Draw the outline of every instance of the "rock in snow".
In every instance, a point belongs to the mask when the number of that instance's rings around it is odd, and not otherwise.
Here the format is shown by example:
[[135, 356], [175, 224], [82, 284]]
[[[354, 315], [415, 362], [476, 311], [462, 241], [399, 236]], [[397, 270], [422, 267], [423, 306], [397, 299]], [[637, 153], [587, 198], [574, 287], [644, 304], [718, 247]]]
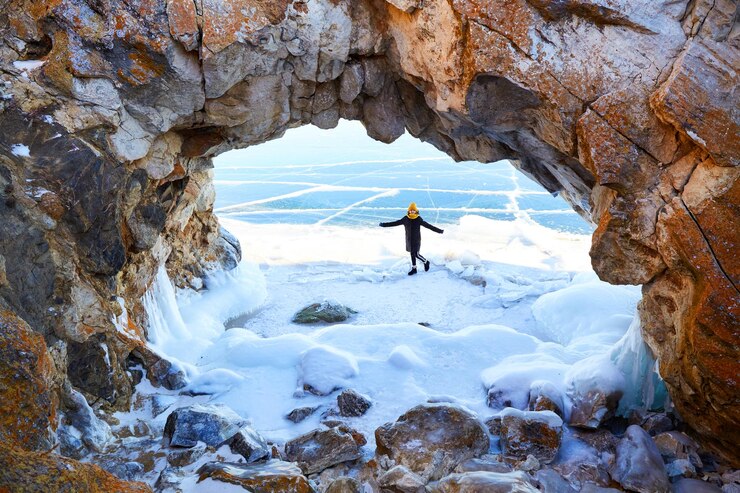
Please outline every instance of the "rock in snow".
[[427, 481], [442, 478], [464, 460], [480, 456], [489, 449], [489, 437], [484, 427], [472, 413], [458, 406], [447, 404], [423, 404], [413, 408], [398, 418], [396, 422], [387, 423], [376, 430], [377, 455], [386, 455], [397, 463], [406, 467]]
[[668, 493], [671, 489], [667, 474], [659, 451], [652, 439], [642, 428], [636, 425], [629, 425], [624, 436], [617, 446], [615, 462], [609, 471], [612, 479], [621, 484], [624, 488], [641, 493]]
[[[257, 493], [309, 493], [313, 491], [306, 477], [302, 474], [300, 469], [294, 464], [277, 460], [273, 460], [262, 464], [245, 465], [238, 463], [210, 462], [202, 466], [198, 471], [200, 481], [209, 478], [216, 481], [240, 486], [246, 491]], [[226, 490], [226, 484], [222, 488]]]
[[522, 411], [512, 408], [506, 408], [500, 414], [502, 418], [502, 423], [500, 435], [502, 452], [506, 457], [521, 460], [525, 459], [531, 454], [540, 462], [549, 463], [554, 459], [559, 449], [562, 433], [562, 419], [552, 411]]
[[528, 407], [530, 411], [543, 411], [548, 410], [553, 412], [562, 418], [564, 417], [563, 408], [564, 410], [562, 393], [550, 382], [542, 380], [533, 382], [530, 386], [530, 391]]
[[332, 323], [336, 323], [345, 321], [357, 312], [336, 302], [327, 300], [320, 303], [314, 303], [305, 307], [294, 315], [292, 322], [299, 324], [311, 324], [321, 322]]
[[270, 448], [262, 436], [250, 426], [244, 426], [232, 437], [227, 441], [232, 452], [242, 455], [248, 463], [253, 462], [270, 457], [271, 453]]
[[298, 423], [304, 420], [309, 416], [316, 412], [319, 408], [319, 406], [312, 406], [310, 407], [305, 407], [297, 408], [293, 410], [285, 416], [286, 419], [294, 423]]
[[325, 430], [317, 429], [296, 438], [286, 443], [285, 448], [286, 459], [296, 462], [305, 474], [314, 474], [332, 466], [343, 462], [355, 460], [361, 457], [360, 447], [365, 443], [363, 437], [352, 430], [342, 427], [338, 427]]
[[174, 410], [167, 418], [164, 433], [165, 443], [170, 446], [187, 447], [193, 447], [200, 441], [214, 447], [220, 446], [239, 432], [242, 427], [246, 426], [247, 422], [227, 406], [220, 404], [205, 405], [198, 404]]
[[371, 402], [366, 397], [351, 389], [347, 389], [339, 394], [337, 397], [337, 403], [340, 416], [347, 417], [358, 417], [364, 415], [371, 406]]

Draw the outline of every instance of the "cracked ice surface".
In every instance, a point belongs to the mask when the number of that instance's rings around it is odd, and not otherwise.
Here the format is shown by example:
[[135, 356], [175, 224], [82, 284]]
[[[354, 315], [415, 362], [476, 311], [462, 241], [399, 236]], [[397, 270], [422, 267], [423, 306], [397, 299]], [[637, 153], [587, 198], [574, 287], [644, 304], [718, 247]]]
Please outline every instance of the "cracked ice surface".
[[292, 130], [282, 139], [253, 148], [225, 154], [216, 159], [217, 212], [220, 216], [256, 223], [322, 224], [359, 227], [401, 217], [411, 201], [415, 202], [428, 222], [449, 224], [467, 215], [474, 214], [493, 219], [512, 220], [518, 217], [528, 217], [540, 224], [576, 233], [591, 233], [591, 228], [562, 199], [553, 197], [506, 162], [484, 164], [472, 162], [456, 163], [427, 144], [423, 144], [406, 135], [390, 146], [368, 140], [358, 122], [342, 122], [338, 128], [328, 133], [309, 127]]

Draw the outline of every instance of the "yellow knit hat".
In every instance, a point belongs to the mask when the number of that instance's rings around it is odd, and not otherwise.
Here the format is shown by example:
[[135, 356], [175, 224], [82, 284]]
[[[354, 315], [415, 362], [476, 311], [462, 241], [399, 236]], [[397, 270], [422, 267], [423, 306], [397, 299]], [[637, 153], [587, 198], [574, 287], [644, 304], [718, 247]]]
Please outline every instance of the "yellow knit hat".
[[411, 202], [408, 208], [407, 216], [411, 219], [415, 219], [419, 216], [419, 212], [415, 203]]

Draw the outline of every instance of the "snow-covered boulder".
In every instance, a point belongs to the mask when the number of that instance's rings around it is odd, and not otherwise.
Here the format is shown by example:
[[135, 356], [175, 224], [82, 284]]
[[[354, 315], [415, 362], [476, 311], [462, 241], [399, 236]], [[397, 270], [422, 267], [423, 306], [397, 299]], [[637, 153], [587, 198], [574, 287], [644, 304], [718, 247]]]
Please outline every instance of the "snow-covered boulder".
[[452, 471], [459, 463], [487, 452], [489, 445], [488, 433], [474, 414], [456, 405], [441, 403], [439, 404], [425, 404], [414, 407], [398, 418], [396, 422], [386, 424], [376, 429], [377, 455], [386, 455], [398, 464], [403, 465], [422, 477], [425, 481], [439, 479]]
[[220, 491], [231, 491], [227, 485], [239, 485], [246, 491], [280, 493], [294, 493], [303, 492], [307, 493], [313, 490], [307, 479], [295, 464], [276, 460], [272, 460], [264, 463], [245, 465], [240, 463], [218, 462], [210, 462], [205, 464], [197, 471], [198, 475], [195, 479], [200, 483], [208, 477], [213, 481], [225, 483]]
[[531, 454], [539, 461], [545, 463], [551, 462], [557, 454], [561, 441], [563, 420], [552, 411], [522, 411], [512, 408], [506, 408], [500, 413], [502, 420], [500, 435], [501, 439], [501, 448], [505, 457], [518, 460], [524, 460]]
[[640, 493], [668, 493], [671, 489], [667, 474], [659, 451], [652, 439], [643, 429], [635, 425], [630, 425], [627, 429], [624, 436], [617, 446], [615, 462], [609, 472], [613, 480], [618, 482], [626, 489]]
[[82, 394], [68, 387], [63, 394], [64, 404], [67, 409], [59, 435], [63, 449], [70, 452], [73, 450], [81, 456], [86, 454], [85, 448], [95, 451], [103, 451], [113, 437], [110, 427], [107, 423], [98, 418]]
[[296, 438], [286, 443], [285, 448], [285, 454], [287, 459], [293, 462], [297, 462], [302, 471], [306, 474], [316, 473], [340, 463], [355, 460], [361, 457], [361, 448], [366, 442], [364, 436], [354, 430], [341, 426], [325, 430], [317, 429]]
[[327, 395], [336, 390], [345, 386], [349, 379], [359, 375], [359, 365], [353, 355], [329, 346], [316, 346], [305, 351], [301, 356], [299, 367], [299, 383], [305, 391], [318, 395]]
[[217, 447], [224, 443], [235, 435], [242, 427], [246, 426], [247, 422], [227, 406], [220, 404], [206, 405], [196, 404], [191, 406], [177, 409], [170, 413], [167, 419], [164, 431], [164, 439], [166, 444], [170, 446], [187, 447], [193, 447], [200, 441], [212, 446]]
[[371, 401], [366, 397], [351, 389], [346, 389], [337, 396], [337, 403], [340, 416], [347, 417], [356, 417], [364, 415], [371, 406]]
[[436, 482], [432, 483], [427, 486], [428, 493], [475, 493], [479, 492], [494, 493], [508, 493], [512, 492], [523, 493], [539, 493], [530, 480], [527, 474], [522, 472], [501, 473], [487, 472], [471, 472], [460, 474], [452, 474]]
[[553, 412], [562, 418], [564, 417], [563, 409], [564, 409], [562, 393], [555, 385], [548, 381], [543, 380], [539, 380], [531, 383], [530, 388], [528, 407], [530, 411], [543, 411], [548, 410]]
[[356, 311], [339, 303], [334, 301], [327, 300], [320, 303], [314, 303], [305, 307], [297, 312], [292, 318], [292, 322], [298, 324], [312, 324], [321, 322], [330, 323], [336, 323], [345, 321], [353, 315], [357, 313]]

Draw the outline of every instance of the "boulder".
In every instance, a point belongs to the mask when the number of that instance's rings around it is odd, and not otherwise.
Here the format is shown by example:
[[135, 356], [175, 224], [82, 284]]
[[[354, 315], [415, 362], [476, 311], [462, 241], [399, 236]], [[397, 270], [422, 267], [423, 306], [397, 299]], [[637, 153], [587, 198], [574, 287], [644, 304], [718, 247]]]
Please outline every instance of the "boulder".
[[245, 459], [247, 463], [249, 463], [268, 458], [271, 456], [271, 450], [264, 438], [255, 430], [250, 426], [244, 426], [235, 433], [227, 442], [232, 452], [242, 455]]
[[66, 409], [63, 420], [67, 433], [77, 436], [88, 449], [95, 451], [102, 451], [105, 447], [113, 438], [111, 429], [108, 424], [97, 417], [92, 409], [87, 402], [83, 395], [67, 386], [66, 385], [62, 397], [62, 401]]
[[348, 477], [338, 477], [330, 483], [325, 493], [361, 493], [361, 487], [359, 482], [355, 479]]
[[550, 469], [541, 469], [534, 474], [534, 477], [538, 485], [540, 490], [549, 493], [577, 493], [577, 490], [564, 478], [554, 470]]
[[320, 303], [314, 303], [305, 307], [296, 313], [292, 319], [292, 323], [303, 324], [312, 324], [321, 322], [330, 323], [336, 323], [345, 321], [357, 312], [350, 308], [342, 305], [334, 301], [326, 300]]
[[489, 438], [485, 429], [474, 414], [458, 406], [442, 403], [440, 404], [425, 404], [414, 407], [398, 418], [396, 422], [383, 425], [375, 431], [377, 455], [386, 455], [398, 464], [406, 467], [422, 477], [425, 481], [439, 479], [449, 473], [460, 463], [468, 459], [480, 456], [488, 450]]
[[530, 386], [530, 390], [528, 408], [531, 411], [544, 411], [548, 410], [553, 412], [562, 418], [564, 417], [563, 408], [563, 400], [562, 393], [551, 382], [545, 381], [535, 381]]
[[552, 411], [522, 411], [512, 408], [506, 408], [500, 414], [502, 418], [501, 435], [501, 448], [504, 456], [511, 459], [521, 460], [526, 459], [528, 455], [533, 455], [539, 462], [550, 463], [555, 457], [559, 449], [562, 433], [562, 419]]
[[571, 414], [568, 423], [571, 426], [592, 429], [596, 429], [609, 419], [613, 417], [622, 396], [622, 391], [616, 391], [607, 393], [597, 389], [582, 390], [576, 386], [569, 392], [572, 403]]
[[195, 446], [188, 448], [173, 448], [167, 451], [167, 461], [171, 466], [178, 467], [183, 467], [193, 463], [205, 454], [207, 450], [207, 445], [202, 442], [198, 442]]
[[427, 487], [428, 493], [509, 493], [513, 492], [522, 493], [539, 493], [539, 491], [533, 484], [526, 473], [520, 472], [503, 473], [483, 472], [471, 472], [460, 474], [451, 474], [436, 482], [430, 483]]
[[239, 463], [217, 462], [210, 462], [205, 464], [198, 470], [199, 482], [209, 478], [214, 481], [241, 486], [246, 491], [254, 493], [311, 493], [313, 490], [306, 477], [302, 474], [300, 469], [294, 464], [277, 460], [272, 460], [265, 463], [246, 465]]
[[676, 459], [666, 464], [665, 470], [668, 476], [672, 482], [680, 478], [692, 478], [696, 476], [696, 469], [688, 459]]
[[424, 493], [425, 489], [425, 482], [421, 477], [402, 465], [398, 465], [393, 467], [379, 477], [378, 483], [382, 489], [400, 493]]
[[358, 417], [364, 415], [371, 406], [371, 401], [366, 397], [351, 389], [346, 389], [337, 396], [337, 403], [340, 416], [347, 417]]
[[703, 466], [699, 453], [699, 447], [697, 443], [686, 434], [678, 431], [668, 431], [655, 436], [653, 440], [663, 459], [667, 462], [677, 459], [688, 459], [694, 467], [701, 467]]
[[309, 416], [315, 413], [319, 408], [319, 406], [314, 406], [312, 407], [305, 407], [297, 408], [293, 410], [285, 416], [286, 419], [294, 423], [298, 423], [303, 421]]
[[[177, 365], [168, 360], [146, 346], [136, 347], [132, 354], [134, 361], [139, 360], [147, 370], [147, 377], [152, 384], [157, 387], [163, 387], [169, 390], [178, 390], [186, 386], [187, 380], [184, 370]], [[165, 398], [168, 396], [161, 396]]]
[[640, 426], [652, 436], [675, 429], [672, 418], [665, 413], [651, 412], [643, 413], [639, 411], [635, 411], [630, 415], [629, 424], [636, 424]]
[[670, 483], [659, 451], [652, 439], [643, 429], [635, 425], [630, 425], [627, 429], [625, 435], [617, 445], [615, 461], [609, 472], [613, 480], [621, 484], [625, 489], [642, 493], [670, 493]]
[[199, 441], [217, 448], [238, 433], [241, 428], [247, 424], [245, 420], [225, 405], [219, 404], [206, 405], [197, 404], [177, 409], [168, 415], [164, 431], [164, 438], [166, 445], [180, 447], [194, 447]]
[[672, 485], [673, 489], [673, 493], [723, 493], [723, 490], [716, 486], [710, 483], [696, 479], [679, 479]]
[[342, 427], [338, 427], [325, 430], [317, 429], [296, 438], [286, 443], [285, 448], [285, 456], [289, 461], [297, 462], [304, 474], [313, 474], [340, 463], [359, 459], [362, 455], [360, 448], [364, 443], [364, 437], [353, 430]]

